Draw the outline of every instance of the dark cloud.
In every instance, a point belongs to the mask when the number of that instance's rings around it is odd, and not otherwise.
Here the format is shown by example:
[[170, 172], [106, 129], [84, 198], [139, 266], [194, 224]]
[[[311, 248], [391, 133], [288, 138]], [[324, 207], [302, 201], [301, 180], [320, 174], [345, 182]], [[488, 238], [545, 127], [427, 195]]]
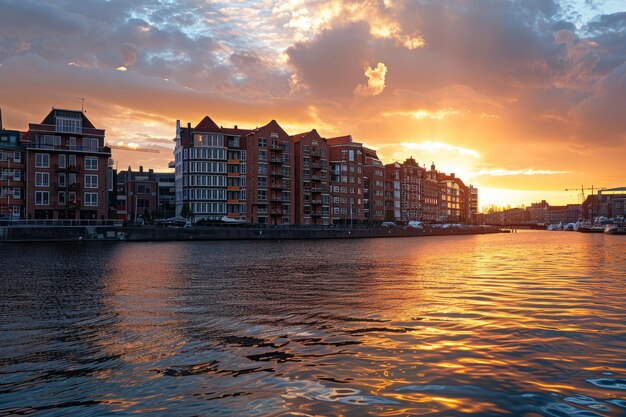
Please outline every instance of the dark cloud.
[[313, 42], [296, 44], [287, 50], [290, 62], [301, 76], [301, 80], [318, 95], [327, 97], [352, 96], [355, 87], [366, 80], [364, 73], [366, 65], [376, 65], [368, 60], [371, 55], [369, 46], [370, 38], [368, 26], [364, 23], [356, 23], [323, 32]]

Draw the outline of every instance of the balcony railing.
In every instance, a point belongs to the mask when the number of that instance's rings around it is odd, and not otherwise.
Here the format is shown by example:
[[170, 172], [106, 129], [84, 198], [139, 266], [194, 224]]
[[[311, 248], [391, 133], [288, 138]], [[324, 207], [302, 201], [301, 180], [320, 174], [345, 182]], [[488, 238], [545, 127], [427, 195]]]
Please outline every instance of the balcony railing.
[[110, 149], [107, 147], [76, 146], [68, 145], [54, 145], [39, 143], [31, 143], [27, 145], [29, 149], [37, 149], [56, 150], [78, 152], [82, 152], [101, 153], [103, 152], [110, 153]]

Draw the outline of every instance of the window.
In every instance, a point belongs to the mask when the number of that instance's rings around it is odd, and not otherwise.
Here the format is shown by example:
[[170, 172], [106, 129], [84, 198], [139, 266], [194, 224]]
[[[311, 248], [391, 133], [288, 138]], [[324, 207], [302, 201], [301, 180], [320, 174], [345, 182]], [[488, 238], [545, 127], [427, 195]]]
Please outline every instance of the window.
[[14, 162], [19, 163], [21, 163], [21, 152], [15, 152], [13, 158], [14, 158]]
[[265, 190], [258, 190], [258, 201], [267, 201], [267, 191]]
[[261, 174], [267, 174], [267, 164], [259, 164], [258, 167], [258, 173]]
[[76, 203], [77, 198], [76, 193], [77, 192], [71, 191], [68, 194], [68, 201], [72, 203]]
[[267, 177], [258, 177], [258, 187], [261, 188], [267, 188]]
[[85, 157], [85, 170], [98, 170], [98, 158], [96, 157]]
[[68, 148], [71, 150], [75, 150], [76, 148], [76, 137], [70, 137], [68, 141]]
[[49, 154], [45, 154], [37, 153], [35, 156], [35, 167], [38, 168], [49, 168], [49, 159], [50, 155]]
[[69, 173], [68, 176], [68, 182], [70, 186], [72, 186], [76, 185], [77, 180], [76, 173]]
[[77, 118], [70, 118], [56, 117], [56, 131], [58, 132], [81, 133], [82, 129], [82, 120]]
[[35, 186], [38, 187], [49, 187], [49, 173], [40, 172], [36, 172], [35, 175]]
[[99, 141], [97, 138], [83, 138], [83, 150], [86, 151], [92, 152], [96, 152], [98, 151], [98, 147]]
[[66, 168], [66, 155], [62, 154], [61, 153], [58, 157], [58, 164], [59, 168]]
[[261, 147], [266, 148], [267, 146], [267, 139], [260, 138], [258, 142], [258, 146]]
[[267, 161], [267, 151], [265, 150], [261, 150], [263, 151], [259, 151], [258, 156], [258, 160], [261, 161]]
[[35, 191], [35, 205], [49, 205], [49, 192], [47, 191]]
[[351, 149], [348, 153], [349, 157], [349, 161], [354, 161], [355, 159], [355, 151]]
[[58, 176], [58, 186], [61, 187], [65, 187], [66, 185], [66, 174], [64, 173], [59, 173]]
[[68, 166], [73, 167], [77, 165], [76, 162], [76, 155], [69, 155], [68, 158]]
[[65, 205], [66, 203], [66, 195], [65, 191], [59, 191], [58, 193], [58, 197], [57, 201], [59, 205]]
[[84, 195], [84, 205], [87, 206], [97, 206], [98, 204], [98, 193], [89, 192], [85, 192]]
[[85, 188], [98, 188], [98, 175], [86, 174], [84, 178], [85, 178]]

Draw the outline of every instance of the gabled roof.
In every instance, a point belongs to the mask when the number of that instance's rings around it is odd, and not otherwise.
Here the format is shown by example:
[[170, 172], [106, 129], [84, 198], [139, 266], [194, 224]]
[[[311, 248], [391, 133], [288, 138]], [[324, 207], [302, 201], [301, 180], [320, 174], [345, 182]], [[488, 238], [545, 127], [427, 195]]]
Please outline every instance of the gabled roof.
[[267, 125], [258, 128], [251, 132], [252, 134], [257, 135], [261, 137], [269, 138], [272, 133], [276, 133], [280, 137], [283, 139], [289, 139], [291, 138], [287, 132], [275, 121], [277, 120], [271, 120]]
[[327, 141], [329, 145], [333, 145], [346, 144], [352, 143], [352, 136], [350, 135], [346, 135], [344, 136], [336, 137], [332, 138], [328, 138]]
[[221, 132], [221, 129], [217, 125], [209, 116], [205, 116], [202, 120], [194, 129], [195, 131], [206, 132]]
[[312, 129], [311, 131], [307, 132], [305, 132], [294, 135], [291, 136], [293, 142], [296, 143], [303, 139], [309, 137], [310, 135], [312, 140], [313, 139], [323, 140], [323, 139], [316, 130], [317, 129]]

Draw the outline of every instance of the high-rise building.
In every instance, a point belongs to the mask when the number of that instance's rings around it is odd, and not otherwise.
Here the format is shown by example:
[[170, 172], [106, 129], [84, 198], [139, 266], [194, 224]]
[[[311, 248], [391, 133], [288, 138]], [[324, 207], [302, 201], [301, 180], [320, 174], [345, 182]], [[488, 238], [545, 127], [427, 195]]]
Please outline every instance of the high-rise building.
[[31, 123], [25, 139], [28, 141], [26, 158], [27, 170], [26, 216], [31, 219], [105, 219], [108, 215], [108, 191], [107, 176], [111, 151], [104, 143], [105, 131], [95, 127], [82, 111], [58, 109], [53, 109], [40, 124]]

